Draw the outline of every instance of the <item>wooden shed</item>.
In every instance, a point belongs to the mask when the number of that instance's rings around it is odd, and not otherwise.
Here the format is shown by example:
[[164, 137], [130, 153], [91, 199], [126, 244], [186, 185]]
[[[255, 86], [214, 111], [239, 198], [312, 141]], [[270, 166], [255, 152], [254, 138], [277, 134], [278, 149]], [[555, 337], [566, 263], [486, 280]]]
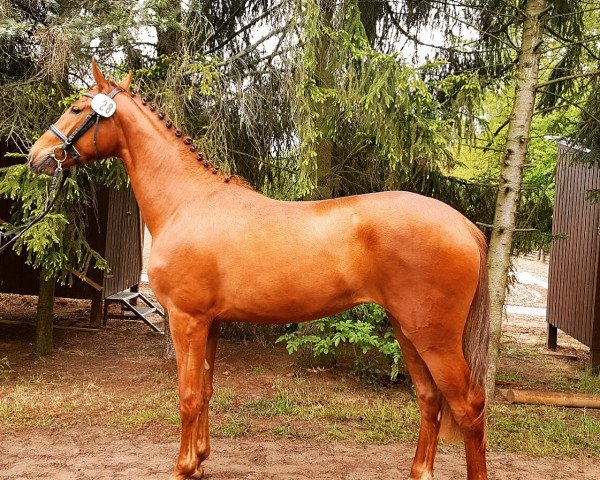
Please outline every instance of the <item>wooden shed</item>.
[[[87, 277], [83, 279], [75, 277], [72, 287], [57, 285], [55, 296], [60, 297], [86, 299], [92, 300], [92, 308], [91, 315], [93, 323], [100, 325], [102, 313], [102, 303], [106, 297], [130, 288], [136, 288], [140, 281], [143, 258], [143, 225], [140, 212], [131, 188], [125, 188], [118, 190], [103, 187], [98, 189], [96, 197], [96, 208], [88, 208], [86, 215], [86, 239], [92, 248], [101, 254], [109, 263], [111, 271], [107, 273], [92, 269], [87, 273]], [[26, 255], [17, 256], [11, 249], [0, 253], [0, 293], [7, 293], [37, 295], [39, 287], [39, 272], [25, 264]], [[2, 141], [0, 145], [0, 167], [5, 167], [19, 162], [12, 158], [8, 158], [4, 155], [13, 147]], [[0, 219], [8, 220], [10, 206], [8, 201], [0, 200]]]
[[552, 233], [560, 237], [553, 242], [550, 261], [547, 318], [548, 326], [548, 348], [557, 348], [557, 329], [562, 330], [591, 349], [591, 363], [594, 370], [600, 370], [600, 204], [592, 202], [588, 199], [588, 190], [600, 189], [600, 166], [572, 161], [574, 155], [587, 154], [582, 148], [570, 146], [563, 142], [559, 142], [556, 178], [556, 191]]

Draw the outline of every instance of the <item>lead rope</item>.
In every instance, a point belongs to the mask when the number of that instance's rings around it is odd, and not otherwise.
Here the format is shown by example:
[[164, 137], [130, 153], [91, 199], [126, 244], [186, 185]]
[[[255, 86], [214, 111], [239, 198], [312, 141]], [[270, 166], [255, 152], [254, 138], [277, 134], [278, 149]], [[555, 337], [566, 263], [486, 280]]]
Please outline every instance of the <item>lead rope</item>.
[[57, 164], [48, 193], [47, 194], [43, 211], [36, 217], [25, 224], [14, 228], [6, 232], [0, 232], [0, 253], [1, 253], [13, 244], [29, 230], [43, 219], [50, 211], [53, 207], [63, 185], [66, 177], [63, 173], [62, 165], [62, 161], [55, 158]]

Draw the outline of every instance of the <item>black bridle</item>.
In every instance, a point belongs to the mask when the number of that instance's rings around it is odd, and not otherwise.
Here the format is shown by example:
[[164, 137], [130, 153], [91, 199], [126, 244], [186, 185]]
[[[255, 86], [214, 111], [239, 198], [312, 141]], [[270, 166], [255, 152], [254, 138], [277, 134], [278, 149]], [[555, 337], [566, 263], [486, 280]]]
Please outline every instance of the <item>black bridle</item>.
[[[94, 153], [98, 161], [97, 142], [98, 123], [101, 117], [96, 111], [92, 111], [86, 118], [82, 124], [68, 136], [62, 133], [54, 123], [49, 127], [49, 131], [59, 138], [64, 143], [54, 150], [60, 150], [64, 153], [61, 158], [56, 157], [55, 153], [52, 154], [52, 158], [59, 163], [65, 160], [69, 153], [77, 164], [81, 164], [80, 159], [80, 154], [74, 144], [95, 124], [93, 144], [94, 144]], [[116, 87], [107, 96], [112, 99], [118, 94], [122, 92], [122, 88]], [[82, 95], [93, 99], [96, 95], [87, 92]]]
[[[54, 160], [57, 164], [53, 176], [50, 189], [46, 197], [45, 205], [41, 213], [24, 224], [5, 232], [0, 232], [0, 253], [14, 243], [27, 231], [42, 220], [49, 212], [53, 207], [58, 196], [59, 191], [64, 184], [65, 176], [63, 172], [62, 164], [69, 154], [71, 155], [77, 164], [84, 164], [79, 160], [81, 155], [75, 146], [76, 141], [80, 138], [95, 124], [93, 144], [96, 160], [99, 160], [97, 149], [97, 139], [98, 125], [101, 115], [93, 110], [86, 118], [83, 123], [68, 136], [64, 134], [53, 124], [49, 127], [49, 131], [59, 138], [63, 144], [55, 148], [54, 152], [60, 150], [64, 154], [59, 158], [53, 152], [43, 164], [50, 160]], [[123, 92], [121, 88], [117, 87], [108, 94], [109, 98], [113, 99], [118, 93]], [[95, 95], [87, 92], [82, 95], [93, 99]]]

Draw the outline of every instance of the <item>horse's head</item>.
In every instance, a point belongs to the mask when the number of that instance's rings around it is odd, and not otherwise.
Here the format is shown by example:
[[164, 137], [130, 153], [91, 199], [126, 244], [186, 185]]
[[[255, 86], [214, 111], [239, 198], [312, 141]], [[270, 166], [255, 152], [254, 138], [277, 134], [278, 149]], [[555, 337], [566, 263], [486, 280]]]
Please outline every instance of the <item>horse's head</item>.
[[49, 130], [44, 133], [32, 147], [29, 156], [29, 167], [36, 172], [52, 175], [58, 166], [66, 168], [113, 156], [116, 151], [118, 137], [116, 115], [118, 94], [129, 89], [132, 75], [131, 71], [118, 85], [106, 79], [96, 64], [92, 59], [92, 70], [96, 85], [70, 106]]

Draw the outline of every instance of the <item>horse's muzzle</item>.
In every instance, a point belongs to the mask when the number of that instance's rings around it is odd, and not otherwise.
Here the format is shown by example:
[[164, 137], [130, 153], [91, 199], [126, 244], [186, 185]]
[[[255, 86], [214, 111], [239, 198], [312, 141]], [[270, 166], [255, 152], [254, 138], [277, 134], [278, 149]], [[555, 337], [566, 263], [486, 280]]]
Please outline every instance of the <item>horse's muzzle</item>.
[[28, 165], [31, 171], [38, 174], [44, 174], [52, 176], [58, 164], [57, 164], [53, 155], [51, 154], [47, 154], [41, 157], [29, 157]]

